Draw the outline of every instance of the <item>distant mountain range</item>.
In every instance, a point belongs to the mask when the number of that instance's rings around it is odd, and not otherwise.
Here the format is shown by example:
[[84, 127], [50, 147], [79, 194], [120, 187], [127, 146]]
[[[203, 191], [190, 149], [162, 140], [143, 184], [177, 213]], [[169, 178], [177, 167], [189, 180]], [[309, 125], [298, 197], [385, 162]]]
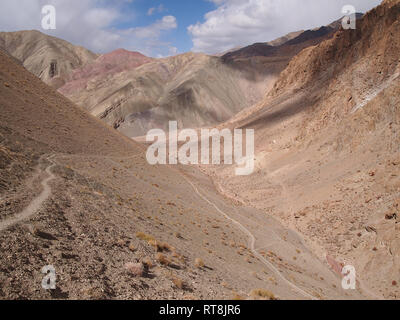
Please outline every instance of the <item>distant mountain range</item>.
[[315, 30], [295, 32], [269, 43], [258, 43], [230, 52], [218, 57], [189, 53], [162, 59], [149, 58], [137, 52], [131, 52], [121, 49], [102, 55], [97, 55], [81, 47], [74, 46], [65, 41], [48, 36], [36, 31], [25, 31], [10, 33], [0, 33], [0, 46], [23, 63], [25, 67], [71, 100], [130, 137], [145, 135], [147, 131], [153, 128], [165, 128], [169, 120], [177, 120], [180, 128], [210, 126], [226, 121], [239, 112], [260, 100], [292, 58], [304, 48], [314, 45], [333, 36], [340, 26], [337, 22]]

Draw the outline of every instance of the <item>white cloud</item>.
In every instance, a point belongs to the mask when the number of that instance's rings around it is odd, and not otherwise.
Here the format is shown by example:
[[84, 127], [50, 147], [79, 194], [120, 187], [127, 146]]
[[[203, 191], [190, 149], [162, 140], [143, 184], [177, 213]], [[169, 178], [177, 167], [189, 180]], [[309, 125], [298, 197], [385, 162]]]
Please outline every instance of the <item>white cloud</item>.
[[162, 18], [163, 19], [157, 21], [153, 24], [149, 26], [143, 27], [134, 28], [127, 30], [127, 32], [138, 37], [139, 38], [143, 39], [144, 38], [155, 38], [159, 36], [162, 31], [165, 31], [178, 28], [177, 27], [177, 22], [175, 17], [173, 16], [166, 16]]
[[161, 56], [170, 55], [171, 51], [174, 47], [170, 43], [161, 41], [160, 37], [162, 33], [167, 31], [172, 30], [177, 28], [177, 19], [173, 16], [164, 16], [163, 18], [148, 26], [144, 27], [140, 27], [128, 29], [121, 32], [120, 33], [124, 41], [125, 47], [131, 48], [141, 46], [141, 52], [148, 55], [154, 55], [151, 53], [157, 52], [157, 56]]
[[[326, 25], [341, 17], [341, 10], [344, 5], [349, 4], [349, 0], [227, 0], [209, 0], [217, 5], [216, 9], [206, 14], [204, 23], [199, 22], [187, 28], [192, 38], [194, 51], [200, 51], [208, 53], [222, 52], [237, 46], [248, 45], [257, 42], [264, 42], [269, 41], [291, 32]], [[355, 6], [358, 12], [364, 12], [379, 4], [381, 0], [352, 0], [351, 4]]]
[[[116, 0], [110, 1], [99, 0], [0, 0], [0, 31], [30, 30], [35, 29], [66, 40], [99, 53], [108, 52], [121, 47], [131, 50], [141, 51], [145, 54], [155, 56], [161, 52], [168, 53], [171, 45], [160, 40], [162, 33], [177, 28], [176, 18], [172, 16], [167, 16], [156, 22], [144, 27], [128, 29], [118, 29], [115, 25], [122, 22], [129, 22], [135, 19], [135, 12], [125, 10], [125, 4], [134, 0]], [[41, 8], [48, 4], [55, 6], [57, 14], [57, 29], [46, 31], [41, 29]]]
[[163, 4], [158, 5], [160, 6], [150, 8], [147, 13], [150, 16], [156, 13], [161, 13], [167, 10], [165, 8], [163, 5]]

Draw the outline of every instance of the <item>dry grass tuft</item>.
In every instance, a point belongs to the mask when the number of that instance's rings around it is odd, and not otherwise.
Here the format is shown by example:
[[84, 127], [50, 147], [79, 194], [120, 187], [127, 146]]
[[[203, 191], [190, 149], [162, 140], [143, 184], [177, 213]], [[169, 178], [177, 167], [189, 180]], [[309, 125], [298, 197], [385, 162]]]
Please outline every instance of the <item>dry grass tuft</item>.
[[156, 260], [162, 265], [166, 266], [170, 265], [170, 261], [166, 256], [161, 253], [158, 253], [156, 256]]
[[204, 261], [200, 258], [196, 258], [195, 261], [195, 267], [201, 269], [199, 268], [204, 268], [205, 266], [205, 265]]
[[125, 265], [125, 270], [131, 275], [136, 277], [140, 277], [144, 275], [145, 270], [144, 267], [142, 263], [134, 263], [130, 262], [126, 264]]
[[158, 252], [162, 252], [166, 251], [168, 252], [173, 251], [174, 248], [168, 244], [164, 242], [160, 242], [156, 240], [151, 240], [147, 243], [149, 243], [149, 245], [153, 246], [156, 251]]
[[179, 289], [183, 290], [185, 286], [185, 284], [183, 280], [176, 277], [173, 277], [171, 280], [175, 286]]
[[255, 289], [250, 293], [250, 297], [251, 296], [255, 298], [258, 298], [270, 300], [278, 300], [278, 298], [271, 292], [267, 290], [261, 289]]
[[137, 238], [141, 240], [150, 242], [151, 241], [155, 241], [154, 237], [150, 235], [148, 235], [142, 232], [137, 232], [136, 235]]
[[151, 269], [155, 266], [154, 265], [152, 261], [149, 257], [144, 257], [146, 258], [142, 259], [142, 263], [147, 269]]

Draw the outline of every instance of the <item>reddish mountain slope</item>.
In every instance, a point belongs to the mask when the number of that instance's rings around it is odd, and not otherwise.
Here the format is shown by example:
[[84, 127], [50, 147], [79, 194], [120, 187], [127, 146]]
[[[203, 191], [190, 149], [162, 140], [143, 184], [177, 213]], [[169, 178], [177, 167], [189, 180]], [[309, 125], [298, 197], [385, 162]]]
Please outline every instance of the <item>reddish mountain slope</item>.
[[110, 53], [99, 56], [96, 60], [80, 69], [73, 71], [66, 79], [65, 85], [59, 90], [62, 94], [67, 95], [80, 90], [84, 89], [88, 86], [88, 82], [92, 81], [97, 77], [106, 79], [118, 73], [126, 71], [131, 71], [144, 64], [152, 62], [154, 60], [137, 52], [133, 52], [122, 49], [118, 49]]

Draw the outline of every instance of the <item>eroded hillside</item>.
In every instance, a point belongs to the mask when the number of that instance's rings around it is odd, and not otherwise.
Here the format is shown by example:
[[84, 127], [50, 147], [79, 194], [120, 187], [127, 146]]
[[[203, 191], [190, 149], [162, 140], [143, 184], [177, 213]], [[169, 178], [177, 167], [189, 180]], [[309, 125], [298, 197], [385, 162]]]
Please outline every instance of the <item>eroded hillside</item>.
[[[130, 137], [145, 135], [148, 130], [155, 128], [167, 129], [169, 120], [178, 120], [180, 127], [198, 127], [215, 124], [225, 121], [242, 109], [251, 105], [261, 98], [261, 94], [271, 82], [273, 75], [259, 77], [255, 71], [238, 70], [226, 65], [219, 58], [199, 54], [190, 53], [156, 60], [133, 69], [123, 68], [118, 72], [111, 75], [107, 73], [101, 73], [87, 76], [86, 86], [76, 86], [76, 81], [67, 84], [59, 90], [77, 104], [84, 107], [93, 114]], [[84, 70], [77, 71], [83, 75]]]
[[38, 31], [19, 31], [17, 32], [0, 32], [0, 47], [14, 57], [23, 63], [26, 68], [46, 83], [54, 87], [61, 87], [64, 83], [64, 76], [70, 74], [73, 70], [83, 66], [97, 58], [97, 55], [82, 47], [72, 45], [66, 41], [46, 35]]
[[270, 215], [279, 218], [285, 226], [294, 228], [304, 235], [319, 257], [336, 269], [338, 265], [350, 264], [356, 267], [359, 284], [375, 297], [399, 298], [399, 269], [400, 255], [398, 222], [400, 189], [399, 151], [400, 63], [400, 1], [384, 1], [380, 6], [367, 13], [358, 23], [356, 30], [339, 30], [333, 38], [304, 50], [293, 59], [263, 101], [236, 116], [225, 126], [252, 128], [256, 129], [256, 156], [257, 170], [251, 177], [233, 177], [233, 168], [215, 169], [212, 174], [220, 191], [227, 196], [266, 211]]
[[[260, 211], [247, 207], [238, 207], [217, 193], [208, 177], [193, 168], [158, 166], [150, 166], [144, 156], [144, 148], [94, 118], [46, 85], [6, 54], [0, 51], [0, 168], [1, 172], [0, 191], [0, 298], [5, 299], [223, 299], [235, 298], [256, 299], [289, 299], [358, 298], [367, 294], [363, 292], [346, 293], [339, 289], [340, 280], [306, 247], [300, 237]], [[43, 275], [41, 271], [44, 266], [54, 266], [56, 273], [56, 290], [45, 290], [42, 286]]]

